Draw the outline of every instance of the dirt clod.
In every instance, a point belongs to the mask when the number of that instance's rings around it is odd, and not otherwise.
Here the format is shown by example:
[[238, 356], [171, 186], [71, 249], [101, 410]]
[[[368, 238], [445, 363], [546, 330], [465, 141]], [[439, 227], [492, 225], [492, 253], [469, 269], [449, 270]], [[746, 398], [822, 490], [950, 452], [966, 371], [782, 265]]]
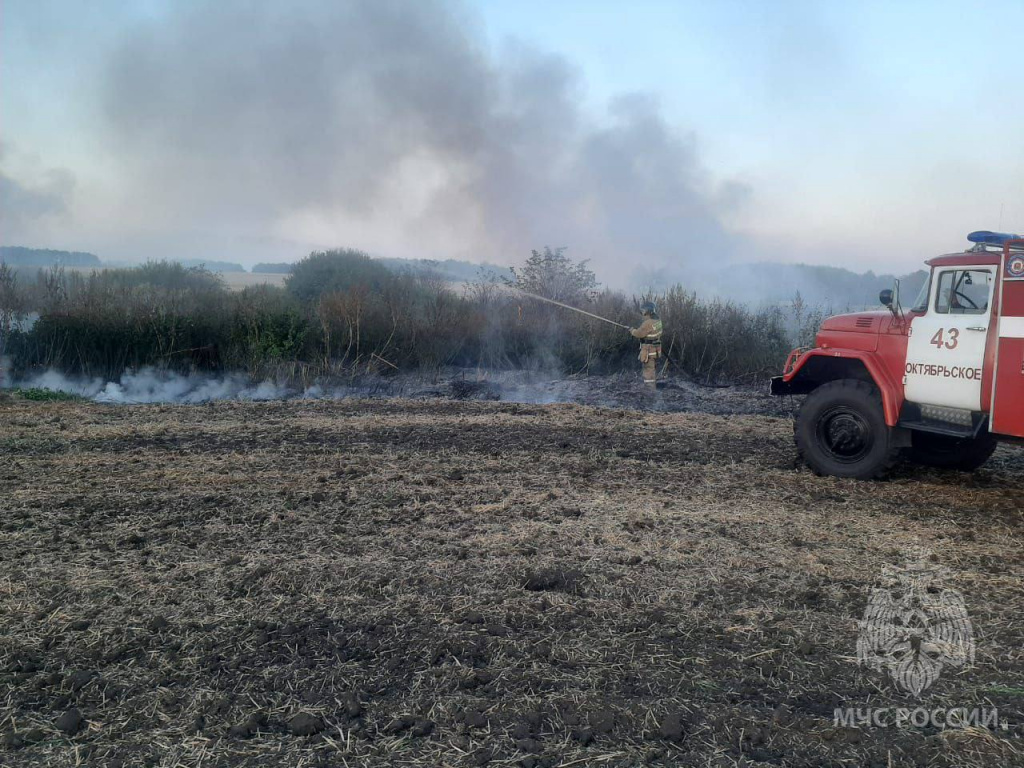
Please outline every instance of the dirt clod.
[[543, 747], [537, 739], [531, 738], [523, 738], [515, 741], [516, 749], [523, 752], [530, 753], [539, 753]]
[[267, 721], [266, 715], [262, 713], [257, 712], [249, 715], [245, 720], [230, 727], [228, 731], [228, 735], [235, 738], [246, 739], [251, 737], [257, 733], [260, 729], [266, 725]]
[[481, 766], [489, 764], [494, 758], [494, 753], [492, 749], [487, 747], [483, 747], [472, 753], [470, 757], [470, 764], [476, 766]]
[[577, 594], [580, 590], [583, 574], [577, 569], [545, 568], [544, 569], [528, 571], [523, 580], [523, 585], [526, 590], [533, 591], [553, 591]]
[[573, 730], [572, 737], [582, 745], [585, 746], [591, 744], [595, 739], [595, 732], [590, 728], [582, 728], [582, 729]]
[[228, 731], [228, 736], [236, 738], [247, 738], [253, 735], [256, 731], [256, 727], [247, 721], [231, 726]]
[[361, 717], [364, 711], [363, 705], [356, 696], [346, 696], [343, 701], [343, 707], [345, 716], [352, 719]]
[[408, 715], [404, 715], [395, 718], [390, 721], [384, 729], [386, 734], [395, 735], [405, 731], [412, 727], [416, 721], [415, 717]]
[[288, 728], [291, 733], [298, 736], [309, 736], [318, 733], [324, 729], [325, 725], [324, 721], [320, 717], [307, 713], [298, 713], [291, 718], [288, 722]]
[[72, 692], [78, 692], [92, 681], [97, 674], [96, 672], [88, 670], [82, 670], [72, 674], [68, 679], [68, 686]]
[[411, 735], [415, 737], [422, 737], [429, 736], [433, 731], [435, 727], [435, 723], [433, 721], [426, 719], [417, 719], [412, 726], [410, 730]]
[[681, 717], [678, 713], [669, 713], [660, 720], [658, 728], [658, 734], [661, 738], [674, 743], [681, 742], [685, 735], [685, 730], [683, 721]]
[[81, 712], [76, 708], [72, 708], [66, 711], [55, 720], [54, 725], [56, 729], [67, 735], [73, 735], [77, 733], [84, 722], [84, 718]]

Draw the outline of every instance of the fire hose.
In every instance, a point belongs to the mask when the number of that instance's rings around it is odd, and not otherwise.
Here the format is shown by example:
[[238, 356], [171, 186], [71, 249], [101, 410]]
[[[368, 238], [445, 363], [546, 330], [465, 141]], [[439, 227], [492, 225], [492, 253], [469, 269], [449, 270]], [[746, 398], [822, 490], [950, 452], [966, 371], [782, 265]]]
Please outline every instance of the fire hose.
[[617, 322], [586, 311], [577, 307], [538, 295], [516, 288], [518, 292], [528, 297], [552, 304], [590, 317], [625, 329], [630, 330], [629, 326]]

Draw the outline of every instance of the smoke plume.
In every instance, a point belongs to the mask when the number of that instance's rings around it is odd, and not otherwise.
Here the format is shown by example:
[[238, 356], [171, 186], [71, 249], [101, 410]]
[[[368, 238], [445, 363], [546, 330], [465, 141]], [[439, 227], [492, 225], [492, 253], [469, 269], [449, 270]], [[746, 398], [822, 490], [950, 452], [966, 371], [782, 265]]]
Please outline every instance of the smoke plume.
[[[31, 224], [45, 218], [62, 216], [68, 214], [75, 187], [75, 177], [66, 169], [40, 168], [34, 163], [15, 157], [8, 146], [0, 142], [0, 232], [8, 244], [21, 235]], [[21, 168], [17, 170], [12, 169], [13, 161], [20, 161]]]
[[179, 225], [333, 246], [354, 246], [391, 256], [460, 257], [509, 264], [540, 245], [569, 246], [574, 257], [591, 259], [604, 279], [622, 278], [623, 264], [651, 272], [714, 251], [720, 259], [738, 247], [722, 220], [748, 193], [740, 184], [715, 184], [703, 170], [694, 138], [668, 123], [653, 100], [630, 94], [612, 101], [606, 115], [592, 116], [582, 106], [583, 82], [567, 59], [512, 42], [491, 51], [478, 24], [460, 4], [438, 0], [306, 0], [284, 4], [227, 0], [213, 4], [173, 3], [159, 20], [132, 30], [111, 55], [103, 81], [103, 116], [123, 171], [133, 180], [139, 213]]

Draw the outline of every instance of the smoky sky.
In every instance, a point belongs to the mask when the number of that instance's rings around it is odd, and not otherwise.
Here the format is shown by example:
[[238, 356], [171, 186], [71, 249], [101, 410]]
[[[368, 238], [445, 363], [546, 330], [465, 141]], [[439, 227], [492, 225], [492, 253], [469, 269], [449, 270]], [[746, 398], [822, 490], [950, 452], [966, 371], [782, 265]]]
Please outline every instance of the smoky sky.
[[[585, 84], [570, 60], [516, 41], [490, 46], [481, 27], [464, 6], [440, 0], [343, 0], [270, 3], [229, 1], [207, 4], [173, 3], [162, 18], [129, 29], [111, 52], [100, 81], [103, 131], [116, 167], [127, 181], [140, 216], [249, 237], [272, 235], [319, 245], [363, 248], [382, 255], [465, 258], [515, 264], [532, 248], [568, 246], [570, 255], [591, 260], [606, 279], [678, 267], [713, 252], [725, 258], [741, 246], [723, 221], [751, 192], [741, 184], [713, 179], [703, 167], [696, 138], [665, 119], [655, 99], [624, 93], [597, 115], [584, 107]], [[248, 262], [243, 251], [229, 255]]]
[[8, 238], [17, 237], [25, 230], [41, 220], [65, 216], [69, 212], [75, 190], [75, 178], [67, 169], [44, 168], [32, 168], [28, 171], [17, 172], [9, 170], [12, 153], [0, 142], [0, 231]]

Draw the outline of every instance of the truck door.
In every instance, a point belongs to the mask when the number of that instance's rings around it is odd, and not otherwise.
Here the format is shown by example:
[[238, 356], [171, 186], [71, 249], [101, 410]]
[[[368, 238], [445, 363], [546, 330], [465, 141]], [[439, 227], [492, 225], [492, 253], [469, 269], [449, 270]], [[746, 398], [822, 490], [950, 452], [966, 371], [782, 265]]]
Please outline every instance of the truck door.
[[1003, 273], [997, 346], [991, 430], [999, 434], [1024, 437], [1024, 254], [1017, 252], [1004, 254]]
[[991, 318], [992, 294], [996, 268], [992, 266], [958, 267], [935, 267], [931, 282], [932, 286], [927, 312], [912, 320], [905, 372], [905, 398], [911, 403], [981, 411], [983, 367]]

